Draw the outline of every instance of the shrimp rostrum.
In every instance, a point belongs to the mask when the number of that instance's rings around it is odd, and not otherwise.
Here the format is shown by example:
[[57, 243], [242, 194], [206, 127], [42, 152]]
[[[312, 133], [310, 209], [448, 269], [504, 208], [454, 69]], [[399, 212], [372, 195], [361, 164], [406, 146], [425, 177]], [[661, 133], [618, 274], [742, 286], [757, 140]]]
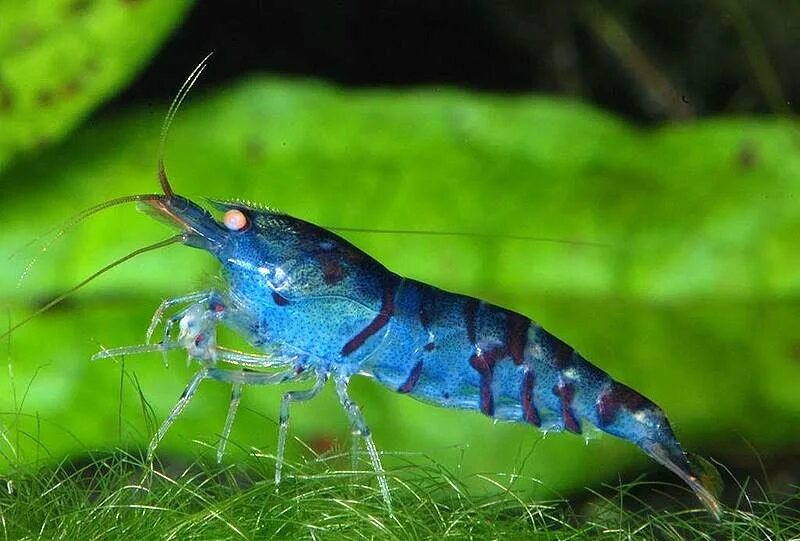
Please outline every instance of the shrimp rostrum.
[[[478, 411], [492, 419], [526, 424], [548, 432], [565, 431], [580, 435], [589, 425], [630, 442], [681, 478], [713, 514], [720, 513], [707, 463], [690, 458], [679, 443], [663, 410], [642, 394], [617, 381], [528, 317], [468, 296], [452, 293], [396, 274], [347, 241], [328, 230], [287, 215], [240, 202], [210, 201], [215, 213], [174, 192], [160, 160], [159, 174], [163, 193], [119, 199], [135, 200], [179, 230], [174, 240], [209, 253], [221, 265], [221, 287], [163, 302], [147, 333], [148, 341], [167, 311], [178, 311], [166, 319], [163, 338], [155, 343], [102, 351], [97, 357], [185, 348], [200, 367], [148, 447], [150, 454], [206, 378], [232, 385], [231, 403], [218, 454], [222, 455], [243, 386], [261, 386], [306, 379], [314, 381], [307, 390], [286, 392], [281, 400], [275, 482], [279, 482], [291, 403], [313, 399], [330, 379], [355, 433], [363, 438], [387, 506], [391, 500], [379, 456], [364, 416], [348, 392], [348, 383], [354, 375], [366, 375], [392, 390], [438, 406]], [[217, 343], [216, 329], [221, 324], [246, 339], [258, 353], [248, 353], [226, 348]]]

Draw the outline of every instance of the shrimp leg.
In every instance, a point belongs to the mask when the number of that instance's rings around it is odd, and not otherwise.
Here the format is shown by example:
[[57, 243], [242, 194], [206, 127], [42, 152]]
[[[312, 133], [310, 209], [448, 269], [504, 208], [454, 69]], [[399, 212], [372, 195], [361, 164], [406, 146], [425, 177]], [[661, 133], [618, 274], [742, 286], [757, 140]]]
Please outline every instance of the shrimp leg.
[[[151, 322], [146, 332], [145, 344], [149, 344], [155, 330], [164, 317], [164, 313], [170, 308], [179, 304], [202, 302], [206, 301], [217, 293], [212, 290], [204, 291], [195, 292], [175, 298], [163, 300], [151, 318]], [[169, 336], [169, 327], [175, 323], [170, 321], [176, 318], [172, 317], [167, 322], [168, 327], [165, 331], [165, 336]], [[181, 319], [179, 315], [177, 319]]]
[[340, 403], [345, 410], [350, 420], [354, 436], [360, 436], [364, 440], [371, 460], [372, 466], [376, 474], [383, 499], [391, 515], [392, 512], [391, 503], [391, 499], [384, 471], [369, 428], [365, 421], [358, 405], [350, 399], [347, 389], [348, 378], [341, 376], [335, 378], [336, 390]]
[[[205, 305], [211, 297], [206, 295], [206, 300], [192, 304], [167, 320], [165, 327], [165, 335], [161, 342], [153, 344], [147, 343], [140, 345], [105, 349], [92, 356], [93, 360], [125, 355], [141, 354], [151, 352], [161, 352], [165, 360], [168, 352], [175, 349], [186, 349], [190, 359], [195, 359], [206, 365], [212, 365], [218, 361], [248, 368], [265, 368], [292, 365], [300, 372], [303, 356], [281, 354], [276, 351], [263, 353], [248, 353], [220, 346], [216, 342], [216, 327], [220, 322], [220, 310]], [[181, 329], [180, 336], [174, 339], [170, 337], [172, 325], [179, 322]], [[201, 294], [194, 294], [180, 299], [194, 298]], [[166, 302], [180, 302], [175, 299]]]
[[[275, 374], [269, 374], [228, 370], [216, 368], [207, 368], [205, 377], [232, 384], [233, 386], [230, 405], [221, 441], [218, 447], [217, 457], [220, 462], [230, 432], [239, 402], [242, 385], [266, 385], [277, 384], [292, 380], [299, 380], [302, 376], [294, 369]], [[279, 424], [279, 435], [277, 451], [275, 479], [276, 487], [280, 483], [289, 417], [289, 404], [293, 401], [301, 402], [309, 400], [315, 397], [320, 393], [328, 379], [327, 375], [317, 377], [315, 384], [311, 389], [298, 391], [290, 391], [284, 394], [281, 401]]]
[[[267, 368], [277, 365], [284, 365], [296, 361], [300, 357], [288, 357], [271, 353], [247, 353], [217, 345], [214, 336], [216, 325], [224, 321], [226, 310], [221, 294], [213, 291], [200, 292], [164, 301], [157, 309], [147, 333], [145, 346], [149, 345], [153, 330], [163, 318], [163, 312], [171, 306], [188, 302], [192, 303], [165, 320], [163, 339], [154, 349], [162, 352], [165, 365], [167, 364], [166, 354], [170, 349], [183, 348], [189, 350], [192, 358], [213, 361], [221, 360], [235, 365], [253, 368]], [[173, 326], [180, 324], [181, 334], [175, 341], [171, 338]], [[153, 349], [144, 348], [139, 351], [153, 351]]]
[[299, 370], [302, 365], [300, 363], [303, 357], [295, 355], [269, 354], [248, 353], [226, 348], [222, 346], [216, 346], [216, 359], [231, 364], [248, 368], [268, 368], [276, 366], [284, 366], [292, 364]]
[[[223, 361], [232, 365], [248, 368], [268, 368], [279, 366], [295, 365], [295, 371], [302, 357], [294, 355], [258, 354], [235, 351], [221, 346], [216, 346], [212, 353], [214, 361]], [[124, 346], [116, 348], [104, 349], [92, 356], [90, 360], [99, 360], [113, 357], [158, 352], [163, 352], [178, 349], [185, 349], [184, 344], [176, 341], [171, 343], [146, 344], [130, 346]], [[198, 360], [204, 360], [208, 357], [203, 357]]]
[[220, 381], [232, 384], [231, 400], [222, 435], [217, 448], [217, 462], [221, 462], [240, 401], [242, 388], [244, 384], [259, 385], [265, 385], [278, 384], [287, 381], [300, 379], [300, 375], [294, 369], [275, 374], [267, 374], [211, 368], [208, 377]]
[[[230, 370], [215, 368], [204, 368], [195, 375], [168, 418], [162, 425], [150, 445], [149, 458], [172, 423], [183, 410], [198, 386], [200, 381], [205, 378], [213, 379], [233, 385], [229, 409], [222, 435], [217, 451], [217, 460], [221, 461], [239, 403], [242, 385], [266, 385], [279, 384], [287, 381], [300, 379], [302, 376], [293, 369], [275, 374], [271, 374]], [[279, 434], [276, 463], [275, 481], [276, 489], [281, 479], [282, 467], [289, 416], [289, 404], [293, 401], [306, 401], [315, 397], [320, 393], [328, 379], [327, 375], [317, 377], [315, 384], [311, 389], [299, 391], [290, 391], [284, 394], [281, 401], [279, 425]]]
[[[233, 392], [223, 436], [226, 441], [238, 407], [241, 386], [246, 384], [261, 385], [268, 385], [277, 384], [287, 381], [297, 379], [298, 375], [294, 369], [274, 374], [259, 373], [228, 370], [208, 367], [204, 367], [195, 374], [183, 392], [180, 398], [149, 444], [147, 455], [148, 462], [152, 460], [155, 450], [166, 433], [194, 395], [202, 379], [212, 379], [233, 384], [235, 390], [237, 386], [240, 390]], [[224, 452], [224, 445], [221, 446]]]
[[231, 395], [229, 408], [222, 434], [218, 443], [216, 459], [218, 464], [221, 464], [229, 438], [241, 398], [242, 383], [233, 383], [231, 390]]
[[326, 375], [318, 375], [315, 384], [311, 389], [298, 391], [290, 391], [283, 394], [281, 401], [280, 409], [278, 442], [276, 456], [276, 461], [275, 480], [276, 490], [281, 480], [283, 461], [289, 418], [289, 406], [292, 401], [300, 402], [312, 399], [320, 393], [328, 379], [327, 373]]
[[172, 424], [183, 411], [195, 393], [201, 381], [208, 376], [209, 368], [203, 368], [194, 375], [170, 413], [166, 420], [162, 423], [157, 432], [151, 440], [148, 446], [147, 455], [147, 462], [152, 462], [153, 457], [155, 450]]

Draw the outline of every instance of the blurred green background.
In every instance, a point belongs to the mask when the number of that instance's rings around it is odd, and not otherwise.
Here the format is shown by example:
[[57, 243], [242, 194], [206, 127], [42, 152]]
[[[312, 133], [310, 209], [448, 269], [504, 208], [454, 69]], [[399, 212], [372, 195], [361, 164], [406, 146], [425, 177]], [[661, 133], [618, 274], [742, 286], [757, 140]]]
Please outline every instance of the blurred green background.
[[[721, 461], [736, 475], [757, 474], [760, 460], [777, 488], [800, 481], [797, 422], [800, 411], [800, 271], [800, 136], [793, 112], [798, 93], [799, 7], [793, 2], [687, 2], [566, 2], [556, 8], [513, 2], [422, 3], [358, 2], [245, 3], [237, 8], [187, 2], [68, 0], [19, 3], [0, 0], [0, 193], [2, 197], [0, 300], [7, 327], [118, 256], [168, 235], [167, 229], [131, 208], [116, 208], [92, 218], [41, 253], [43, 242], [27, 243], [82, 208], [116, 196], [156, 191], [155, 162], [159, 127], [172, 95], [197, 62], [212, 48], [217, 55], [174, 124], [165, 153], [175, 190], [189, 197], [248, 198], [325, 226], [470, 232], [497, 236], [484, 238], [348, 233], [344, 235], [395, 271], [453, 291], [470, 294], [530, 315], [611, 374], [664, 407], [685, 447]], [[157, 355], [92, 363], [88, 358], [101, 347], [141, 343], [150, 315], [161, 300], [195, 290], [215, 272], [214, 262], [205, 254], [175, 245], [122, 265], [4, 340], [0, 392], [2, 466], [83, 455], [88, 449], [143, 448], [153, 428], [136, 386], [162, 421], [192, 373], [177, 353], [166, 370]], [[524, 489], [550, 497], [647, 471], [670, 480], [632, 446], [608, 436], [589, 443], [567, 434], [544, 438], [530, 427], [493, 424], [483, 416], [424, 405], [357, 378], [352, 387], [382, 451], [428, 455], [462, 474], [519, 471], [542, 481]], [[211, 457], [227, 410], [229, 389], [209, 381], [159, 447], [164, 457]], [[227, 461], [253, 449], [274, 452], [279, 389], [246, 389]], [[347, 445], [349, 430], [330, 388], [320, 399], [294, 407], [290, 432], [319, 452]], [[518, 235], [574, 242], [513, 240], [501, 235]], [[291, 456], [311, 456], [300, 443], [290, 442]], [[19, 281], [33, 257], [41, 260]]]

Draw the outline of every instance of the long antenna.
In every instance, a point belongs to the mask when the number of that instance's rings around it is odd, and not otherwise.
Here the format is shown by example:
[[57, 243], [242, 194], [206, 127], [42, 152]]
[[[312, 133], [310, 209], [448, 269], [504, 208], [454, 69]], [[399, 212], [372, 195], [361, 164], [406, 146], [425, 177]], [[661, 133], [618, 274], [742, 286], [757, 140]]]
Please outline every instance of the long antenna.
[[[16, 250], [9, 255], [8, 260], [11, 260], [26, 249], [36, 243], [52, 235], [55, 235], [44, 243], [40, 251], [41, 253], [45, 252], [57, 241], [81, 222], [90, 216], [107, 208], [131, 202], [146, 201], [159, 199], [163, 197], [161, 194], [135, 194], [137, 195], [124, 196], [112, 199], [98, 204], [83, 210], [72, 216], [67, 219], [59, 225], [39, 235]], [[21, 284], [35, 264], [37, 263], [40, 256], [37, 255], [27, 264], [17, 283]]]
[[139, 255], [179, 242], [183, 241], [183, 234], [179, 234], [169, 238], [133, 251], [126, 255], [105, 266], [88, 277], [70, 289], [59, 295], [37, 310], [31, 315], [9, 328], [0, 335], [1, 340], [36, 317], [50, 309], [95, 279], [117, 266]]
[[499, 239], [541, 242], [582, 246], [601, 247], [608, 247], [608, 244], [594, 241], [585, 241], [533, 236], [497, 233], [485, 233], [462, 231], [423, 230], [411, 229], [377, 229], [353, 227], [323, 226], [327, 229], [334, 231], [361, 233], [435, 236], [462, 237], [484, 239]]
[[172, 123], [177, 113], [186, 97], [201, 75], [208, 65], [208, 61], [213, 54], [213, 51], [204, 57], [185, 80], [172, 102], [162, 125], [158, 153], [158, 176], [163, 191], [166, 196], [170, 197], [174, 195], [171, 185], [169, 183], [164, 164], [164, 153], [167, 136]]

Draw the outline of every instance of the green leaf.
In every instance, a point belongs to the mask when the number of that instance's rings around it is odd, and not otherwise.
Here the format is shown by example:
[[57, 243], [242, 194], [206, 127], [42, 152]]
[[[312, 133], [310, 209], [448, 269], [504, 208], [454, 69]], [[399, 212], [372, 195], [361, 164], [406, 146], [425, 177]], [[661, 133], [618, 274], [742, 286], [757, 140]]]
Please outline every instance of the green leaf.
[[0, 0], [0, 137], [0, 171], [18, 153], [41, 147], [61, 139], [94, 108], [123, 87], [136, 74], [179, 21], [192, 2], [188, 0], [161, 2], [154, 0], [34, 0], [28, 1]]

